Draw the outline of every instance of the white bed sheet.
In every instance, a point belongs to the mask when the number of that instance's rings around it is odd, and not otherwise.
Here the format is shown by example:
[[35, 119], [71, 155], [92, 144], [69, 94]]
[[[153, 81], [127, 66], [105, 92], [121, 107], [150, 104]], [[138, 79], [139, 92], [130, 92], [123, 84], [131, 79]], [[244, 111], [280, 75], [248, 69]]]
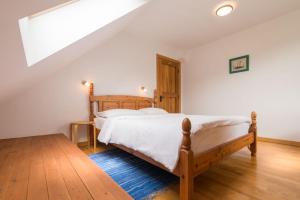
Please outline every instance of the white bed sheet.
[[[190, 117], [192, 124], [192, 149], [195, 154], [198, 154], [216, 146], [247, 134], [249, 126], [249, 120], [238, 117], [224, 117], [196, 116], [188, 116], [180, 114], [170, 114], [163, 116], [150, 116], [139, 117], [129, 116], [119, 117], [115, 119], [99, 118], [95, 118], [96, 129], [97, 128], [102, 130], [98, 138], [100, 142], [121, 144], [128, 147], [141, 152], [168, 167], [171, 171], [175, 168], [178, 157], [178, 149], [180, 146], [182, 136], [181, 123], [184, 117]], [[154, 121], [161, 121], [160, 125]]]
[[100, 130], [105, 122], [105, 120], [108, 118], [98, 117], [96, 118], [94, 118], [94, 120], [96, 128]]

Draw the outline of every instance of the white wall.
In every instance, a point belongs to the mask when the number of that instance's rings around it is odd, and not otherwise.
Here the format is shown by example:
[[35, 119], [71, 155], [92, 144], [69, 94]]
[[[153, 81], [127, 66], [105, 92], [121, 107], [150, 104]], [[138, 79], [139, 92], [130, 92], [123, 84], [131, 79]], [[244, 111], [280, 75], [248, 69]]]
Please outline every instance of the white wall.
[[[258, 111], [258, 120], [259, 136], [291, 140], [300, 141], [300, 28], [299, 24], [300, 18], [300, 10], [292, 13], [222, 39], [189, 51], [185, 59], [186, 61], [183, 73], [183, 109], [185, 113], [200, 114], [228, 115], [232, 114], [245, 115], [249, 115], [252, 110]], [[229, 74], [228, 61], [231, 58], [240, 56], [250, 54], [250, 71], [236, 74]]]
[[[0, 138], [8, 138], [57, 133], [64, 133], [68, 135], [69, 131], [69, 124], [71, 121], [84, 120], [88, 119], [88, 90], [80, 84], [82, 80], [93, 80], [95, 83], [95, 95], [113, 94], [142, 95], [152, 96], [156, 83], [156, 53], [158, 53], [175, 58], [179, 58], [182, 54], [177, 50], [152, 41], [144, 41], [135, 37], [123, 33], [110, 41], [100, 46], [76, 61], [71, 65], [65, 68], [30, 90], [25, 92], [14, 100], [0, 106]], [[141, 94], [139, 90], [139, 86], [145, 86], [148, 90], [147, 94]]]

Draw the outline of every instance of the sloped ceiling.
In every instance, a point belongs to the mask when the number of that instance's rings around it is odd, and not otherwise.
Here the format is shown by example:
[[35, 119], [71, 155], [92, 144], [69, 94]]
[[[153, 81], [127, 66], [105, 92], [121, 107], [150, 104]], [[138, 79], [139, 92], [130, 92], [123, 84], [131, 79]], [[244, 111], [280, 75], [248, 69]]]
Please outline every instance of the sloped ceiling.
[[74, 60], [120, 32], [143, 8], [138, 9], [95, 32], [87, 37], [73, 44], [31, 67], [27, 67], [25, 56], [18, 24], [19, 19], [50, 8], [59, 4], [67, 2], [66, 0], [28, 0], [24, 1], [14, 0], [1, 0], [0, 13], [1, 36], [0, 39], [0, 56], [1, 60], [0, 69], [1, 67], [0, 78], [1, 82], [0, 87], [0, 102], [7, 100], [28, 89], [34, 84], [38, 84], [43, 81], [43, 79], [60, 70]]
[[[151, 2], [150, 6], [143, 12], [143, 15], [136, 19], [127, 27], [127, 31], [138, 36], [142, 36], [162, 41], [174, 47], [189, 49], [218, 39], [225, 36], [242, 30], [257, 24], [264, 22], [300, 8], [300, 0], [224, 0], [162, 0]], [[215, 8], [222, 2], [237, 2], [237, 9], [230, 15], [223, 17], [217, 17], [214, 12]]]
[[0, 11], [0, 23], [1, 27], [0, 48], [0, 66], [1, 70], [0, 75], [0, 102], [8, 99], [41, 82], [47, 77], [63, 68], [74, 60], [110, 38], [124, 30], [139, 37], [154, 39], [178, 48], [188, 49], [217, 39], [254, 25], [271, 19], [300, 8], [300, 0], [236, 0], [238, 3], [238, 7], [234, 13], [226, 17], [222, 18], [216, 17], [213, 13], [214, 8], [222, 1], [218, 0], [153, 0], [141, 9], [137, 10], [68, 47], [30, 68], [27, 67], [18, 25], [18, 19], [38, 12], [65, 2], [67, 0], [28, 0], [24, 1], [16, 0], [1, 0]]

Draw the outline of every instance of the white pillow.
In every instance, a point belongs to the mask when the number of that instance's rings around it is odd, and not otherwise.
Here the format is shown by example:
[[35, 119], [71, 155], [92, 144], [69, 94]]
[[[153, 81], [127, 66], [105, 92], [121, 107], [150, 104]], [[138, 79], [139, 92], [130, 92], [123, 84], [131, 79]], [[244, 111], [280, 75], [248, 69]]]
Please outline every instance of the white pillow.
[[97, 117], [101, 117], [105, 118], [119, 116], [136, 115], [140, 115], [144, 114], [142, 112], [138, 110], [128, 109], [111, 109], [109, 110], [104, 111], [100, 112], [97, 112], [96, 115]]
[[145, 114], [165, 114], [169, 113], [165, 110], [160, 108], [143, 108], [138, 110]]

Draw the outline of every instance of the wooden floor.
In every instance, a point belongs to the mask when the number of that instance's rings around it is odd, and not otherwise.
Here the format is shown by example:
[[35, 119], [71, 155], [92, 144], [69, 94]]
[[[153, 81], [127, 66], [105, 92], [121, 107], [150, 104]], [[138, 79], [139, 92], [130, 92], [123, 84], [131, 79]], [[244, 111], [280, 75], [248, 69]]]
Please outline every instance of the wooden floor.
[[[300, 147], [296, 147], [284, 145], [260, 142], [258, 144], [258, 153], [256, 159], [251, 158], [249, 150], [245, 148], [229, 157], [218, 165], [212, 168], [208, 171], [195, 179], [195, 200], [212, 200], [251, 200], [300, 200]], [[179, 185], [176, 184], [169, 187], [154, 198], [156, 200], [175, 200], [179, 199]], [[103, 151], [106, 147], [100, 146], [97, 151]], [[85, 149], [85, 153], [89, 154], [92, 151]]]
[[131, 199], [131, 197], [124, 191], [107, 175], [100, 169], [79, 149], [74, 145], [63, 135], [54, 135], [50, 136], [33, 137], [18, 139], [0, 140], [0, 200], [26, 200], [45, 200], [49, 199], [54, 200], [81, 200], [86, 199], [112, 200], [119, 199], [117, 200]]
[[[17, 200], [30, 199], [44, 200], [45, 199], [61, 200], [68, 199], [99, 199], [104, 200], [109, 199], [130, 199], [130, 197], [100, 169], [94, 164], [89, 159], [84, 153], [69, 142], [65, 136], [61, 135], [34, 137], [18, 139], [0, 140], [0, 200], [8, 200], [13, 199]], [[300, 148], [290, 146], [259, 142], [257, 159], [252, 159], [248, 150], [244, 149], [228, 158], [195, 179], [195, 199], [201, 199], [248, 200], [252, 199], [263, 200], [300, 200]], [[155, 200], [177, 200], [179, 190], [178, 183], [169, 187], [165, 190], [154, 197]], [[98, 146], [97, 151], [107, 150], [104, 146]], [[86, 154], [92, 153], [91, 149], [83, 149]]]

